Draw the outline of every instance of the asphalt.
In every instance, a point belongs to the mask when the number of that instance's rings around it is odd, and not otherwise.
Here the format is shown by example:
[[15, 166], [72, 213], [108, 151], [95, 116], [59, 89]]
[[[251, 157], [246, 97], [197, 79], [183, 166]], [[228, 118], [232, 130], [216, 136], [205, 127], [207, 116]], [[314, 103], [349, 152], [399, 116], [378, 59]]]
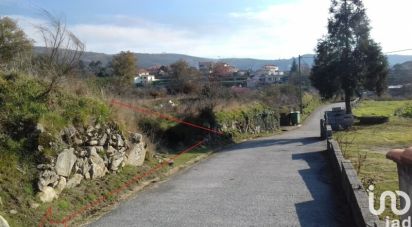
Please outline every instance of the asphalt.
[[318, 110], [298, 129], [276, 136], [268, 137], [241, 143], [215, 154], [208, 159], [172, 177], [167, 181], [156, 185], [138, 194], [138, 196], [119, 205], [119, 207], [88, 226], [180, 226], [330, 226], [352, 226], [350, 213], [333, 176], [332, 171], [324, 151], [326, 147], [325, 141], [319, 141], [320, 128], [319, 120], [323, 111], [333, 107], [328, 106]]

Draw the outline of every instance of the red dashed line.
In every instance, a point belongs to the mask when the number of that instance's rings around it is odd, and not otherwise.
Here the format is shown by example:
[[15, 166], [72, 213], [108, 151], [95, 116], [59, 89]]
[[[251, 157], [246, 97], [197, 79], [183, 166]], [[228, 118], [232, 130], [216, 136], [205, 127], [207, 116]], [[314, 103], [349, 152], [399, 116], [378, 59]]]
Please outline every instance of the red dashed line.
[[200, 129], [214, 133], [219, 135], [223, 135], [225, 134], [221, 132], [210, 128], [208, 128], [198, 125], [185, 121], [182, 120], [169, 115], [164, 114], [151, 110], [139, 107], [135, 107], [130, 104], [123, 103], [119, 101], [112, 99], [111, 104], [123, 107], [129, 109], [133, 110], [136, 112], [138, 112], [150, 115], [156, 116], [160, 118], [172, 121], [178, 123], [186, 125], [191, 127]]
[[[168, 162], [163, 162], [158, 164], [149, 170], [142, 174], [135, 175], [134, 177], [130, 179], [119, 187], [113, 190], [93, 201], [85, 205], [79, 209], [66, 216], [61, 220], [52, 219], [53, 212], [50, 206], [42, 217], [38, 226], [43, 227], [47, 223], [53, 225], [63, 225], [66, 227], [68, 222], [69, 222], [87, 210], [97, 206], [108, 199], [108, 197], [117, 194], [126, 189], [132, 184], [145, 177], [149, 176], [159, 170], [168, 165]], [[130, 104], [123, 103], [116, 100], [112, 100], [110, 104], [114, 105], [133, 110], [133, 111], [154, 116], [189, 126], [195, 128], [201, 129], [210, 132], [220, 135], [223, 135], [223, 133], [219, 131], [184, 121], [180, 119], [167, 115], [154, 111], [147, 109], [138, 107], [134, 107]], [[206, 141], [199, 141], [199, 142], [180, 152], [170, 160], [175, 160], [180, 156], [202, 145]]]

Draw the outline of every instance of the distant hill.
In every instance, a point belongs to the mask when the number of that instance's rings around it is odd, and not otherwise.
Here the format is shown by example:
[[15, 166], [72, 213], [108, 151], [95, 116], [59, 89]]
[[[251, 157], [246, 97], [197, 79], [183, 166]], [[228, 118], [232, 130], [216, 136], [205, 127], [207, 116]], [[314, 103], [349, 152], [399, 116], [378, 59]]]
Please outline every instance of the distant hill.
[[388, 83], [391, 85], [401, 85], [405, 84], [412, 83], [412, 61], [408, 61], [401, 64], [397, 64], [392, 67], [389, 74], [388, 79]]
[[[169, 65], [179, 60], [184, 60], [194, 67], [198, 67], [198, 62], [203, 61], [222, 61], [232, 65], [240, 69], [245, 70], [249, 69], [256, 70], [267, 64], [276, 64], [283, 71], [288, 71], [291, 67], [293, 58], [287, 59], [267, 60], [247, 58], [229, 58], [219, 59], [205, 58], [179, 54], [162, 53], [160, 54], [136, 53], [136, 56], [138, 60], [138, 66], [142, 68], [146, 68], [157, 64], [162, 65]], [[81, 59], [86, 62], [96, 61], [100, 61], [104, 64], [110, 62], [113, 56], [108, 54], [92, 52], [85, 52]], [[388, 60], [391, 67], [397, 64], [403, 63], [407, 61], [412, 61], [412, 55], [389, 55]], [[302, 59], [302, 63], [311, 66], [313, 63], [313, 55], [309, 54], [307, 55], [303, 55]], [[45, 47], [35, 47], [35, 52], [40, 53], [45, 51]]]

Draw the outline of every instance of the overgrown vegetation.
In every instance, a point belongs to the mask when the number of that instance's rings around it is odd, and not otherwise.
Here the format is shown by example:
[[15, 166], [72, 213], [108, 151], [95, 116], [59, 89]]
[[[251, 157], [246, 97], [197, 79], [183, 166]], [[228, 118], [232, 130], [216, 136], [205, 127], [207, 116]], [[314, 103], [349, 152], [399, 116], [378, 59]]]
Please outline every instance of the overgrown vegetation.
[[[35, 202], [37, 190], [36, 184], [37, 172], [36, 165], [41, 163], [50, 156], [55, 156], [59, 150], [50, 145], [61, 130], [69, 125], [86, 125], [92, 121], [105, 122], [109, 120], [111, 112], [108, 105], [97, 99], [90, 97], [82, 97], [62, 92], [55, 92], [47, 100], [37, 99], [39, 93], [43, 92], [47, 84], [35, 78], [20, 74], [8, 74], [0, 73], [0, 196], [2, 200], [1, 213], [8, 216], [8, 211], [14, 209], [19, 213], [8, 218], [18, 226], [30, 226], [18, 220], [26, 220], [28, 216], [39, 216], [30, 209], [30, 204]], [[36, 148], [43, 145], [42, 151]]]
[[[412, 101], [362, 101], [354, 110], [354, 114], [358, 116], [372, 116], [374, 115], [391, 117], [389, 122], [383, 124], [369, 125], [356, 125], [348, 131], [336, 133], [334, 136], [340, 144], [345, 157], [353, 163], [358, 172], [358, 175], [367, 189], [370, 184], [375, 184], [375, 195], [379, 195], [385, 190], [394, 191], [399, 189], [396, 163], [385, 158], [386, 153], [392, 149], [397, 148], [410, 147], [412, 139], [412, 134], [408, 133], [412, 124], [412, 119], [399, 115], [399, 110], [411, 105]], [[387, 201], [387, 208], [380, 218], [383, 219], [387, 216], [393, 218], [397, 218], [392, 212]], [[379, 199], [374, 200], [379, 202]]]

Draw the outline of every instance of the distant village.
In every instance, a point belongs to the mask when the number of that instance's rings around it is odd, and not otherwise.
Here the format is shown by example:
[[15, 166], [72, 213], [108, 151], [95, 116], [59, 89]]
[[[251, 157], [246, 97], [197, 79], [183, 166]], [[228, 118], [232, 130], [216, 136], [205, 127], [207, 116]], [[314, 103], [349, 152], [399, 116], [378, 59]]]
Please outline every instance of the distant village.
[[[266, 85], [288, 83], [288, 76], [275, 65], [265, 65], [257, 71], [247, 70], [241, 70], [229, 64], [222, 62], [199, 62], [196, 70], [198, 70], [201, 76], [200, 80], [207, 81], [215, 81], [227, 87], [241, 87], [254, 88]], [[170, 72], [169, 67], [171, 66], [155, 65], [148, 68], [138, 70], [134, 79], [135, 85], [139, 87], [152, 86], [163, 86], [168, 84], [171, 80], [168, 72]]]

